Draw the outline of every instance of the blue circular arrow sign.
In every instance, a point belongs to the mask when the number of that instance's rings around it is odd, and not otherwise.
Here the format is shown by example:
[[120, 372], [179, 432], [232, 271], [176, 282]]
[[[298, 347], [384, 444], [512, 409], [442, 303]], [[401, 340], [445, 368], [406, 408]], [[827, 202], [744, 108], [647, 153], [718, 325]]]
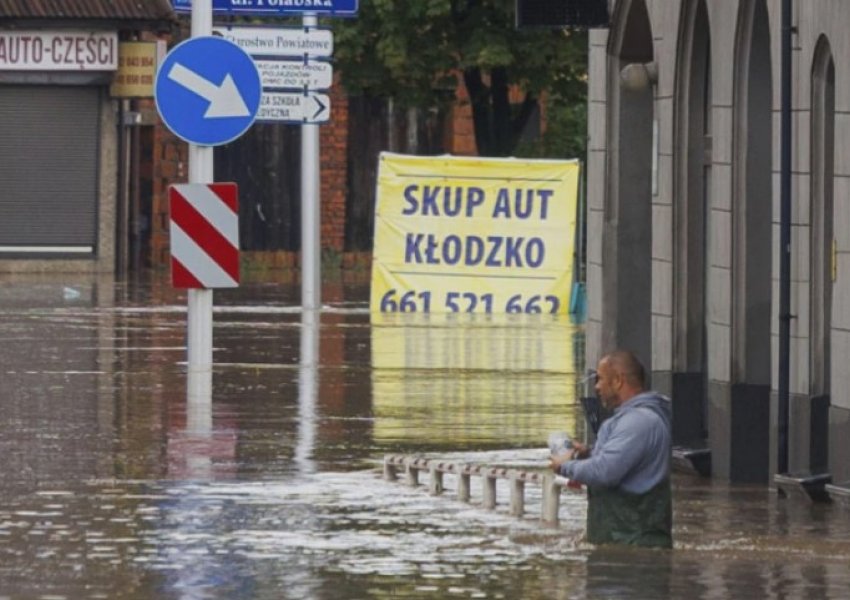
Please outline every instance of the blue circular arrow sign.
[[210, 146], [225, 144], [241, 136], [255, 120], [260, 104], [262, 90], [259, 72], [252, 58], [236, 44], [220, 37], [206, 36], [193, 38], [179, 44], [168, 54], [157, 72], [154, 95], [158, 111], [167, 127], [177, 136], [192, 144]]

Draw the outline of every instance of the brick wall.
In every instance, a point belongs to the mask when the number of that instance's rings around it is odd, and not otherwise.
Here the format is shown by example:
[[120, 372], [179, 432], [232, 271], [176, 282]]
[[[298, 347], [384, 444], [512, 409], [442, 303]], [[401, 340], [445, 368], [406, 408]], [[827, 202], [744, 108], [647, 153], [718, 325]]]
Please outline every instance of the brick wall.
[[169, 220], [168, 187], [173, 184], [187, 183], [188, 177], [188, 145], [174, 135], [160, 123], [155, 127], [153, 148], [152, 171], [153, 175], [152, 192], [151, 255], [151, 265], [155, 268], [168, 268], [170, 259], [169, 242]]
[[[320, 127], [321, 244], [322, 250], [342, 254], [344, 249], [348, 168], [348, 98], [343, 88], [336, 83], [328, 93], [331, 101], [331, 119]], [[168, 187], [172, 184], [186, 182], [188, 177], [188, 145], [174, 135], [158, 121], [155, 132], [152, 162], [153, 182], [151, 241], [151, 264], [156, 268], [169, 268], [169, 242]], [[477, 155], [470, 107], [462, 83], [459, 78], [459, 102], [446, 122], [445, 147], [447, 152], [458, 155]], [[252, 253], [244, 258], [260, 267], [279, 268], [283, 265], [298, 265], [300, 261], [291, 253], [275, 252], [271, 253]], [[342, 265], [363, 267], [369, 263], [368, 257], [343, 257]], [[142, 110], [154, 111], [153, 101], [146, 101]], [[259, 254], [281, 255], [260, 258]]]
[[472, 111], [467, 91], [462, 79], [462, 74], [457, 74], [457, 103], [451, 111], [450, 116], [447, 120], [444, 143], [447, 153], [463, 156], [477, 156], [477, 148], [475, 140], [472, 116]]
[[341, 253], [344, 248], [346, 206], [348, 135], [348, 101], [347, 96], [341, 86], [335, 82], [329, 93], [331, 104], [331, 120], [320, 127], [320, 145], [321, 163], [320, 180], [322, 205], [321, 210], [321, 244], [323, 250], [330, 250]]
[[[329, 93], [331, 100], [331, 120], [320, 127], [321, 168], [320, 177], [322, 206], [321, 211], [321, 237], [322, 249], [342, 253], [344, 242], [347, 172], [347, 152], [348, 106], [347, 97], [340, 86], [335, 85]], [[169, 268], [169, 242], [168, 187], [172, 184], [185, 183], [188, 178], [188, 144], [173, 135], [160, 121], [155, 128], [154, 153], [152, 160], [153, 184], [151, 242], [151, 264], [156, 268]], [[293, 261], [274, 259], [274, 264], [289, 263]]]

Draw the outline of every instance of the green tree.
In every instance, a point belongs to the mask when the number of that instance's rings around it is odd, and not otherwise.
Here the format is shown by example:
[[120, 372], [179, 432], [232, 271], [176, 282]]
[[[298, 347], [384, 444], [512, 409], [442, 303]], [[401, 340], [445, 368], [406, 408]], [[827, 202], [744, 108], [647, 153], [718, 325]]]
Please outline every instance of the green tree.
[[[335, 20], [335, 62], [347, 89], [352, 92], [393, 98], [402, 105], [426, 109], [443, 107], [456, 101], [457, 77], [461, 77], [470, 98], [478, 152], [484, 156], [508, 156], [516, 151], [524, 130], [539, 108], [540, 100], [545, 94], [553, 108], [581, 106], [582, 120], [586, 94], [587, 41], [585, 32], [547, 29], [517, 30], [514, 26], [514, 0], [361, 0], [359, 16], [349, 20]], [[511, 103], [511, 91], [519, 90], [520, 101]]]

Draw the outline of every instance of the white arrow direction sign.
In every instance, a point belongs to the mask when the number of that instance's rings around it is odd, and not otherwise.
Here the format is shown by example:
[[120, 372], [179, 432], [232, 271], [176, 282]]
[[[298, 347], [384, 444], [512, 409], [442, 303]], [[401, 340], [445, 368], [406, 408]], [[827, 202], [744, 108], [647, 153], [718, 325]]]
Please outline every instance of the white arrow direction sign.
[[333, 72], [331, 63], [321, 61], [300, 59], [298, 60], [254, 60], [260, 73], [263, 88], [323, 90], [331, 88]]
[[178, 63], [174, 63], [168, 74], [169, 79], [181, 85], [190, 91], [207, 100], [210, 104], [204, 115], [205, 118], [226, 118], [250, 116], [251, 113], [233, 81], [231, 75], [227, 74], [220, 85], [216, 85]]
[[167, 54], [156, 75], [154, 95], [158, 111], [168, 129], [188, 143], [203, 146], [214, 146], [226, 144], [244, 134], [254, 121], [261, 99], [262, 90], [259, 73], [251, 56], [231, 42], [215, 36], [199, 36], [183, 41]]
[[327, 95], [318, 93], [280, 93], [263, 91], [260, 106], [257, 116], [257, 121], [304, 123], [320, 123], [327, 122], [330, 117], [330, 100]]

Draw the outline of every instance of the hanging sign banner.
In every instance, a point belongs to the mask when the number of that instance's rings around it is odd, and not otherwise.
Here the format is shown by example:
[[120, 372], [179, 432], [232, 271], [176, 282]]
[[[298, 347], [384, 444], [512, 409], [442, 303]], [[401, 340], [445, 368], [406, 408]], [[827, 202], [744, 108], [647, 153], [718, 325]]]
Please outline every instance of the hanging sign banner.
[[164, 41], [149, 42], [143, 41], [123, 41], [119, 43], [118, 55], [119, 63], [117, 71], [110, 86], [110, 93], [111, 97], [136, 98], [154, 97], [154, 86], [156, 71], [166, 50]]
[[382, 153], [379, 166], [370, 306], [371, 312], [409, 312], [532, 313], [567, 314], [573, 277], [574, 241], [579, 174], [579, 161], [507, 159], [467, 157], [422, 157]]

